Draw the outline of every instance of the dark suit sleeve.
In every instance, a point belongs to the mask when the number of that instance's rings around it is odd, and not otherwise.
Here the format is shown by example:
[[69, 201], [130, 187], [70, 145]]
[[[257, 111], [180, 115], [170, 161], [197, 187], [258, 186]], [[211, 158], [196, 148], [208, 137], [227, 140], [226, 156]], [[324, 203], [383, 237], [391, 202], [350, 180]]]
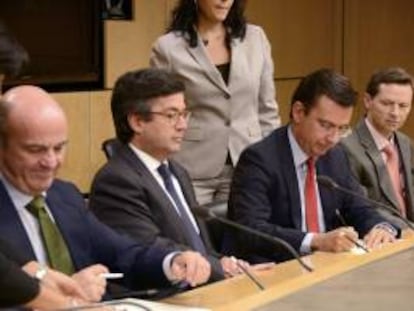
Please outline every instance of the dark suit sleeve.
[[[169, 249], [177, 251], [191, 250], [186, 244], [178, 242], [174, 237], [167, 237], [163, 232], [163, 227], [170, 226], [174, 226], [174, 222], [167, 218], [159, 207], [160, 202], [154, 202], [154, 196], [150, 194], [140, 183], [140, 181], [134, 180], [118, 172], [111, 170], [103, 170], [97, 174], [93, 182], [89, 205], [94, 214], [102, 221], [120, 233], [126, 234], [132, 238], [147, 246], [151, 245], [161, 249]], [[222, 279], [223, 275], [220, 262], [212, 256], [209, 256], [209, 260], [212, 265], [212, 281]], [[176, 226], [173, 230], [180, 230]]]
[[180, 244], [171, 239], [162, 236], [160, 228], [162, 224], [158, 220], [157, 211], [150, 206], [152, 200], [144, 188], [125, 177], [120, 173], [111, 173], [105, 171], [97, 175], [93, 183], [90, 196], [89, 207], [96, 217], [117, 231], [128, 235], [146, 245], [156, 245], [162, 248], [173, 248], [177, 250], [188, 250], [187, 245]]
[[2, 253], [0, 253], [0, 307], [10, 307], [18, 305], [26, 304], [37, 296], [40, 291], [38, 281], [26, 274], [20, 267], [10, 260]]
[[[291, 204], [288, 187], [295, 187], [293, 180], [288, 185], [278, 170], [276, 161], [269, 163], [268, 157], [264, 155], [263, 150], [259, 151], [255, 148], [248, 148], [242, 154], [235, 170], [231, 189], [228, 214], [229, 218], [252, 228], [282, 239], [289, 243], [298, 251], [305, 235], [301, 230], [295, 229], [291, 221]], [[227, 253], [234, 251], [236, 255], [253, 261], [261, 261], [272, 259], [279, 261], [285, 260], [291, 257], [284, 248], [277, 248], [273, 245], [265, 242], [261, 239], [248, 235], [237, 233], [228, 233], [223, 250]]]
[[[380, 223], [387, 222], [389, 221], [377, 212], [374, 206], [370, 206], [368, 202], [360, 198], [336, 191], [334, 194], [335, 195], [334, 200], [330, 200], [336, 208], [340, 209], [348, 224], [353, 226], [357, 230], [361, 237], [365, 236], [374, 226]], [[351, 171], [348, 159], [342, 146], [337, 146], [333, 151], [332, 149], [333, 156], [329, 157], [329, 160], [327, 164], [330, 167], [328, 175], [340, 185], [353, 192], [360, 194], [361, 196], [365, 196], [366, 194], [358, 181]], [[393, 225], [397, 232], [400, 232], [400, 227]], [[334, 222], [329, 220], [327, 229], [334, 229], [329, 227], [329, 225]], [[337, 173], [341, 171], [341, 175]], [[389, 226], [393, 226], [390, 222]]]
[[20, 266], [22, 266], [31, 260], [28, 256], [26, 256], [21, 252], [15, 248], [11, 246], [8, 242], [2, 239], [0, 239], [0, 253], [4, 254], [6, 257]]
[[[162, 267], [163, 260], [172, 250], [168, 248], [163, 249], [155, 245], [144, 245], [138, 241], [135, 241], [125, 235], [121, 235], [100, 221], [85, 207], [82, 196], [76, 188], [71, 184], [62, 182], [55, 186], [53, 192], [60, 198], [60, 203], [58, 208], [53, 209], [53, 214], [66, 240], [77, 269], [79, 270], [93, 264], [100, 263], [105, 265], [113, 272], [123, 272], [125, 275], [125, 281], [127, 286], [133, 288], [147, 288], [154, 287], [169, 286], [170, 282], [165, 277]], [[52, 195], [50, 190], [48, 197]], [[68, 208], [63, 207], [68, 204]]]

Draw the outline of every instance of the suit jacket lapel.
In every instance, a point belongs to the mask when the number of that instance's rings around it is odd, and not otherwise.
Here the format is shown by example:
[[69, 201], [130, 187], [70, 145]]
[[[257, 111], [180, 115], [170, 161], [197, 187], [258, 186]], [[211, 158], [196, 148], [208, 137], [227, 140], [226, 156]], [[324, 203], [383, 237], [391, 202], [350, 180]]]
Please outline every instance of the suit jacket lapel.
[[199, 64], [204, 73], [210, 81], [216, 85], [219, 88], [225, 92], [230, 95], [229, 90], [217, 68], [212, 63], [208, 57], [207, 52], [204, 46], [199, 38], [199, 43], [196, 47], [192, 47], [188, 46], [187, 49], [188, 51]]
[[412, 187], [408, 185], [410, 185], [412, 176], [411, 169], [411, 156], [412, 158], [411, 149], [411, 142], [404, 138], [400, 133], [396, 133], [395, 139], [400, 153], [399, 154], [402, 164], [404, 182], [406, 186], [405, 188], [407, 207], [407, 216], [409, 219], [413, 219], [414, 213], [413, 209], [414, 207], [413, 197], [414, 195]]
[[240, 85], [240, 80], [250, 79], [250, 77], [246, 77], [244, 73], [249, 72], [249, 70], [245, 53], [247, 52], [239, 46], [241, 43], [240, 39], [233, 39], [231, 43], [231, 55], [230, 68], [229, 81], [228, 85], [229, 89], [239, 88], [241, 84]]
[[35, 254], [23, 225], [11, 199], [5, 188], [3, 183], [0, 181], [0, 232], [13, 232], [13, 241], [10, 241], [12, 245], [14, 245], [24, 253], [29, 255], [31, 259], [36, 259]]
[[397, 200], [394, 194], [393, 187], [385, 164], [380, 151], [378, 149], [364, 121], [365, 120], [361, 120], [355, 129], [359, 137], [361, 144], [364, 148], [367, 155], [370, 158], [374, 165], [379, 183], [379, 186], [384, 195], [396, 209], [398, 205]]
[[66, 213], [66, 210], [74, 208], [70, 206], [65, 206], [67, 205], [53, 189], [53, 185], [47, 192], [46, 201], [48, 207], [62, 236], [71, 255], [72, 261], [75, 267], [81, 266], [79, 260], [75, 261], [75, 259], [80, 259], [77, 255], [76, 249], [80, 249], [85, 250], [87, 246], [81, 245], [76, 248], [75, 244], [84, 241], [84, 233], [76, 231], [77, 226], [71, 226], [78, 221], [69, 218], [74, 214], [70, 213], [71, 214]]
[[[336, 201], [335, 198], [337, 194], [329, 188], [322, 185], [318, 184], [318, 188], [320, 196], [321, 202], [321, 206], [323, 211], [323, 215], [326, 228], [324, 230], [329, 231], [333, 229], [332, 225], [336, 222], [332, 222], [332, 219], [335, 219], [336, 216], [331, 215], [336, 212], [335, 211], [338, 206], [334, 206]], [[317, 175], [328, 176], [332, 176], [332, 168], [330, 168], [325, 164], [326, 162], [322, 160], [316, 162], [316, 171]], [[328, 153], [322, 157], [329, 157], [329, 150]]]
[[[158, 208], [168, 215], [164, 221], [172, 222], [177, 225], [173, 228], [175, 228], [177, 236], [181, 238], [181, 243], [188, 244], [190, 243], [189, 237], [184, 234], [184, 230], [179, 230], [182, 226], [182, 222], [173, 204], [152, 174], [147, 168], [144, 164], [135, 154], [129, 147], [126, 146], [120, 150], [120, 156], [122, 156], [130, 166], [132, 171], [139, 175], [140, 180], [144, 181], [143, 185], [151, 195], [154, 198], [158, 201]], [[153, 212], [156, 213], [155, 207]]]
[[[189, 178], [185, 174], [182, 168], [179, 168], [177, 164], [172, 160], [168, 163], [170, 163], [171, 170], [177, 179], [180, 184], [183, 194], [188, 206], [189, 206], [190, 210], [194, 207], [198, 206], [195, 196], [194, 192], [192, 190], [192, 185]], [[204, 243], [208, 249], [212, 249], [212, 245], [208, 234], [208, 230], [205, 223], [201, 221], [196, 217], [194, 217], [200, 230], [200, 234]]]
[[188, 183], [183, 171], [177, 167], [176, 163], [174, 161], [170, 161], [170, 167], [172, 172], [177, 179], [180, 184], [183, 194], [188, 205], [191, 208], [197, 205], [196, 199], [191, 189], [192, 186], [191, 183]]
[[[298, 182], [292, 152], [289, 141], [288, 136], [287, 127], [285, 127], [284, 131], [281, 131], [282, 135], [281, 139], [283, 140], [283, 144], [278, 144], [275, 142], [279, 147], [283, 146], [283, 149], [281, 149], [281, 170], [283, 170], [282, 175], [287, 186], [290, 198], [292, 198], [292, 208], [290, 209], [292, 222], [296, 229], [301, 230], [302, 228], [302, 221], [301, 204], [299, 190], [298, 186], [288, 186], [291, 185], [298, 185]], [[291, 165], [287, 163], [293, 164]]]

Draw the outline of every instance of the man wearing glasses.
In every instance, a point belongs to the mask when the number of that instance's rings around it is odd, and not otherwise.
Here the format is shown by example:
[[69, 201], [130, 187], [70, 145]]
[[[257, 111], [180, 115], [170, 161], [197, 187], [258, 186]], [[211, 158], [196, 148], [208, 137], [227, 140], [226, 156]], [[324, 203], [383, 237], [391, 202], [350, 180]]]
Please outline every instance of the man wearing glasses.
[[185, 169], [169, 157], [180, 149], [190, 114], [186, 109], [184, 97], [184, 84], [174, 75], [162, 69], [144, 69], [124, 74], [118, 79], [115, 85], [111, 102], [112, 112], [117, 138], [123, 145], [101, 170], [96, 175], [92, 185], [90, 200], [90, 207], [99, 219], [115, 229], [149, 245], [155, 244], [161, 247], [172, 247], [184, 250], [192, 249], [198, 251], [209, 259], [212, 269], [211, 281], [234, 275], [239, 272], [238, 264], [248, 265], [247, 263], [228, 257], [218, 259], [210, 255], [211, 249], [203, 224], [197, 221], [190, 210], [197, 204], [189, 176]]
[[[386, 242], [393, 242], [399, 231], [390, 225], [373, 209], [359, 199], [339, 193], [318, 184], [317, 175], [327, 175], [340, 185], [357, 192], [361, 191], [357, 182], [352, 177], [343, 151], [335, 146], [342, 135], [348, 131], [356, 95], [349, 82], [346, 78], [330, 70], [323, 69], [314, 72], [302, 79], [291, 100], [290, 124], [275, 131], [261, 141], [247, 148], [242, 154], [234, 174], [230, 195], [228, 216], [235, 221], [287, 241], [300, 253], [305, 254], [315, 250], [333, 252], [347, 251], [354, 247], [359, 237], [363, 238], [369, 249]], [[250, 236], [235, 234], [225, 244], [226, 251], [230, 251], [245, 259], [255, 262], [266, 260], [282, 261], [289, 258], [287, 254], [275, 253], [271, 246]]]

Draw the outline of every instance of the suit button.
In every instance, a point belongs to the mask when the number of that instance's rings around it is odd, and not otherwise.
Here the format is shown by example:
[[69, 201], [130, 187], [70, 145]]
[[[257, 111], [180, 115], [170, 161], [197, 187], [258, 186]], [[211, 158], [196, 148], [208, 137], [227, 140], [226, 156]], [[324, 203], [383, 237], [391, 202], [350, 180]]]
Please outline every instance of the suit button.
[[229, 99], [231, 98], [231, 95], [226, 93], [224, 96], [224, 98], [228, 100]]
[[228, 128], [231, 124], [231, 121], [230, 120], [226, 120], [225, 124]]

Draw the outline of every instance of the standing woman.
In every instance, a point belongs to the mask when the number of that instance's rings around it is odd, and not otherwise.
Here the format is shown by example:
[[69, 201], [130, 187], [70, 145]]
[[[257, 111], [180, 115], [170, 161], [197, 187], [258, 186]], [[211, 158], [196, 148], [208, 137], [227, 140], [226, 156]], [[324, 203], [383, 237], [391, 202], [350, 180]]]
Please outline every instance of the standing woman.
[[178, 75], [185, 84], [185, 92], [187, 107], [191, 112], [191, 116], [181, 149], [175, 158], [189, 171], [199, 204], [204, 204], [214, 201], [227, 200], [233, 169], [243, 149], [250, 144], [259, 140], [281, 124], [276, 101], [270, 45], [262, 28], [246, 23], [244, 16], [245, 0], [180, 0], [173, 12], [171, 24], [166, 34], [157, 39], [153, 47], [151, 57], [151, 65], [168, 69]]

